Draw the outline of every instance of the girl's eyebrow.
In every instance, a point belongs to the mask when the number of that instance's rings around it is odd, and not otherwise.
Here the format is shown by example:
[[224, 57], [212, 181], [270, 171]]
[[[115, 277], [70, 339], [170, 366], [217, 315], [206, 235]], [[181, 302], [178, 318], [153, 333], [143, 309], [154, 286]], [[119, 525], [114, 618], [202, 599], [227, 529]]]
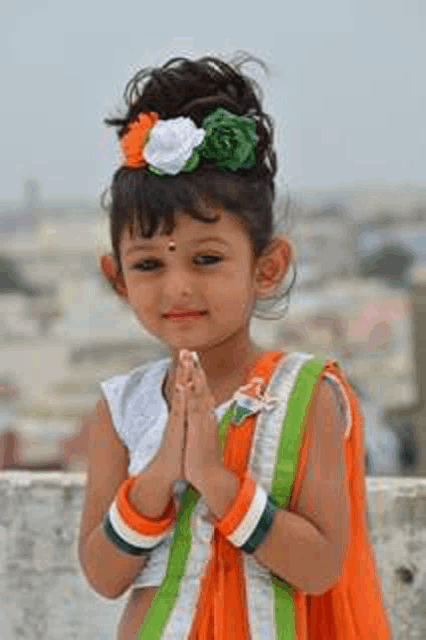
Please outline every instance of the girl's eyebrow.
[[[135, 251], [142, 250], [152, 250], [158, 248], [156, 244], [148, 243], [137, 243], [128, 249], [124, 254], [125, 257]], [[211, 236], [198, 239], [194, 239], [191, 244], [200, 244], [213, 241], [217, 242], [227, 247], [229, 246], [228, 242], [227, 242], [222, 238], [218, 236]]]
[[210, 237], [206, 237], [196, 240], [194, 240], [193, 243], [199, 244], [211, 241], [214, 241], [222, 244], [225, 246], [229, 246], [227, 242], [222, 238], [218, 236], [208, 236]]

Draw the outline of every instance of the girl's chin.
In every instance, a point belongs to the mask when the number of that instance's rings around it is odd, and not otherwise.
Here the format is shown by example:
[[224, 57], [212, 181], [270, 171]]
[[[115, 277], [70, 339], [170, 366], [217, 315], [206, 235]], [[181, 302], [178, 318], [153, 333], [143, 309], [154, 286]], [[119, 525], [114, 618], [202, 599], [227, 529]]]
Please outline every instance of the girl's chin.
[[178, 352], [183, 349], [190, 351], [202, 351], [206, 349], [206, 346], [197, 342], [183, 341], [179, 342], [175, 342], [167, 345], [170, 350], [174, 352]]
[[207, 343], [206, 341], [198, 339], [190, 339], [188, 335], [187, 337], [182, 336], [182, 337], [171, 340], [162, 340], [162, 343], [174, 354], [178, 355], [179, 351], [183, 349], [190, 351], [195, 351], [199, 353], [206, 351], [212, 346], [211, 340]]

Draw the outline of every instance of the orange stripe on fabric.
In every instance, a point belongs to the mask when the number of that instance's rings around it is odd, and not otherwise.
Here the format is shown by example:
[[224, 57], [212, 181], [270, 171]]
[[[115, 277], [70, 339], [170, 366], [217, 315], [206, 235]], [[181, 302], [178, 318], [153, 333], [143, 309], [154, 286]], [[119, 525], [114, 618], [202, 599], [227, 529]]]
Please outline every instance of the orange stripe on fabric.
[[122, 484], [117, 492], [116, 501], [117, 508], [121, 516], [127, 525], [139, 533], [146, 535], [157, 535], [166, 531], [172, 525], [175, 515], [174, 502], [173, 497], [170, 501], [166, 511], [161, 518], [155, 520], [147, 518], [136, 511], [129, 502], [128, 494], [138, 476], [129, 476]]
[[[215, 528], [211, 552], [211, 557], [201, 582], [200, 595], [197, 604], [197, 611], [188, 640], [249, 640], [250, 636], [245, 589], [245, 583], [242, 564], [241, 553]], [[242, 482], [247, 468], [255, 426], [256, 416], [248, 416], [240, 426], [236, 427], [231, 424], [227, 431], [223, 456], [223, 465], [238, 475]], [[281, 351], [264, 353], [255, 363], [246, 383], [254, 377], [262, 377], [268, 383], [277, 362], [285, 354]]]
[[256, 485], [253, 479], [250, 475], [246, 475], [242, 483], [235, 499], [222, 519], [216, 522], [215, 526], [222, 534], [225, 537], [229, 536], [237, 527], [241, 522], [248, 510], [253, 500], [256, 489]]

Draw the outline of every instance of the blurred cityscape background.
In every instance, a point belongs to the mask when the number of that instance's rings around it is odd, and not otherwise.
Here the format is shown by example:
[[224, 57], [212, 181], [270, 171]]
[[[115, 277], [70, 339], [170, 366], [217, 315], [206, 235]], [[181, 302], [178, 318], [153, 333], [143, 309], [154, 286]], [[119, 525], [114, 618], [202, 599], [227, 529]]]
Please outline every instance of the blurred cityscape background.
[[[402, 184], [379, 189], [366, 183], [345, 188], [314, 190], [305, 188], [293, 193], [287, 231], [297, 250], [298, 276], [286, 317], [278, 321], [252, 320], [252, 337], [265, 348], [308, 351], [337, 358], [361, 400], [365, 418], [366, 466], [368, 475], [426, 475], [426, 413], [425, 408], [426, 348], [426, 186]], [[35, 178], [24, 181], [21, 202], [0, 202], [0, 468], [85, 471], [85, 454], [90, 415], [99, 396], [99, 381], [168, 355], [160, 343], [144, 331], [103, 280], [98, 269], [98, 257], [109, 247], [107, 216], [97, 203], [82, 199], [44, 200], [42, 186]], [[284, 195], [277, 202], [278, 211], [286, 205]]]

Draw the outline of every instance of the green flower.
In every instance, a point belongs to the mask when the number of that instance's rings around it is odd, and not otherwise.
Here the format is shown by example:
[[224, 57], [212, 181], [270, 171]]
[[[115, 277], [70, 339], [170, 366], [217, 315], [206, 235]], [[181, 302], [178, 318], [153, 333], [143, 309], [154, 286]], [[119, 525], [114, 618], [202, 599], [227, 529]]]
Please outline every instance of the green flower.
[[255, 149], [256, 141], [255, 124], [253, 120], [232, 114], [222, 108], [218, 108], [203, 120], [202, 127], [206, 132], [200, 152], [203, 157], [215, 161], [218, 168], [223, 169], [236, 170], [241, 168], [246, 169], [252, 168], [256, 162]]

